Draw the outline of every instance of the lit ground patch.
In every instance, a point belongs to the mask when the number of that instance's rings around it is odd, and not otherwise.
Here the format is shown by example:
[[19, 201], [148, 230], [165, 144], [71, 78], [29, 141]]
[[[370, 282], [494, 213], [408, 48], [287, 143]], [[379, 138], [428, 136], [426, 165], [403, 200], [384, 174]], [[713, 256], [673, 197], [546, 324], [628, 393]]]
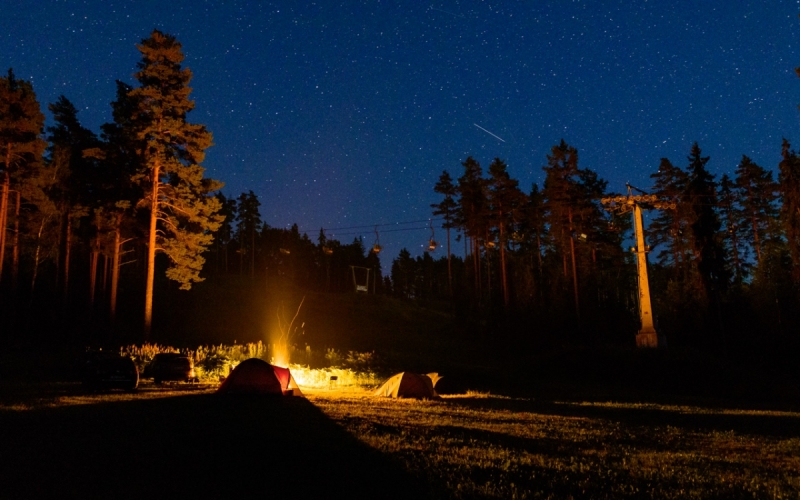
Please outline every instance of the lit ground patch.
[[449, 396], [438, 401], [397, 400], [371, 397], [367, 391], [345, 393], [312, 391], [307, 394], [311, 402], [362, 441], [396, 458], [405, 468], [435, 486], [442, 496], [508, 498], [608, 498], [706, 498], [710, 497], [797, 498], [800, 493], [800, 439], [797, 432], [800, 418], [793, 414], [739, 410], [725, 411], [688, 407], [681, 408], [593, 403], [572, 404], [540, 403], [533, 400], [504, 398], [485, 394]]

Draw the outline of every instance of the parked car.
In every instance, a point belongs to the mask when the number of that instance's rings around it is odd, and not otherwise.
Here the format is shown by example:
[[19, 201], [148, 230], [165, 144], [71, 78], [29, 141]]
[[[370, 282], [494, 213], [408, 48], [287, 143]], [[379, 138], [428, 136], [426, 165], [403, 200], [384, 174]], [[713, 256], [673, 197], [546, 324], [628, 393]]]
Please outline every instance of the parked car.
[[92, 351], [87, 353], [84, 365], [82, 383], [89, 390], [120, 389], [132, 391], [137, 388], [139, 380], [139, 372], [132, 358], [113, 352], [103, 351]]
[[195, 381], [195, 375], [193, 361], [189, 356], [181, 353], [160, 353], [155, 355], [147, 371], [148, 375], [153, 377], [155, 383], [159, 384], [164, 381]]

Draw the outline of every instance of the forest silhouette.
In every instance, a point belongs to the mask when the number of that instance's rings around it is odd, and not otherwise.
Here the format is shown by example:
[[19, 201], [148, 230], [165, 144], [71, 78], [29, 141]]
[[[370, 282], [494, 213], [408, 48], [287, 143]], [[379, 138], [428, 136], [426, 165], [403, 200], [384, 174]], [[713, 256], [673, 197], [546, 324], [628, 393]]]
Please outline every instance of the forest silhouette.
[[[368, 249], [359, 237], [348, 243], [330, 238], [322, 227], [314, 239], [298, 230], [269, 227], [262, 219], [257, 194], [224, 195], [222, 182], [205, 177], [201, 164], [212, 137], [203, 125], [189, 122], [191, 70], [182, 66], [181, 44], [173, 37], [155, 30], [137, 46], [142, 55], [134, 86], [118, 81], [116, 99], [111, 105], [113, 120], [96, 133], [81, 126], [77, 108], [64, 96], [47, 105], [53, 123], [48, 126], [31, 82], [17, 79], [11, 69], [0, 81], [0, 314], [4, 341], [40, 339], [79, 343], [150, 340], [153, 309], [167, 316], [169, 304], [160, 300], [203, 281], [207, 294], [246, 295], [255, 287], [278, 283], [299, 290], [335, 294], [354, 293], [360, 279], [368, 292], [445, 312], [451, 318], [454, 330], [487, 342], [526, 349], [546, 349], [561, 346], [630, 346], [639, 327], [636, 261], [629, 248], [632, 237], [631, 214], [610, 210], [602, 200], [631, 194], [612, 190], [596, 171], [580, 166], [578, 148], [561, 140], [543, 160], [544, 183], [523, 187], [509, 175], [505, 161], [494, 157], [485, 171], [475, 157], [462, 158], [459, 172], [443, 171], [432, 190], [440, 200], [431, 206], [431, 216], [446, 237], [416, 258], [405, 248], [383, 270], [378, 247]], [[698, 143], [692, 144], [683, 160], [662, 159], [650, 176], [653, 185], [641, 189], [661, 203], [641, 206], [648, 214], [649, 272], [657, 332], [667, 338], [670, 346], [745, 358], [797, 351], [800, 322], [800, 157], [784, 139], [775, 173], [744, 155], [734, 172], [715, 178]]]

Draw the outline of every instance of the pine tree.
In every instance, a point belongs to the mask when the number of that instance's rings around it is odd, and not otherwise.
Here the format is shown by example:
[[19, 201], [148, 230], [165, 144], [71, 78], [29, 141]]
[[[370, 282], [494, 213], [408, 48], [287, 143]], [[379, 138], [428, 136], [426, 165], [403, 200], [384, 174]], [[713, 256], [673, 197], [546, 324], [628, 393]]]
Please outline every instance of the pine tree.
[[99, 184], [97, 160], [93, 155], [87, 155], [83, 152], [99, 147], [99, 142], [95, 134], [81, 125], [77, 117], [78, 109], [63, 95], [47, 107], [53, 113], [54, 125], [46, 128], [51, 145], [49, 149], [51, 167], [55, 181], [49, 192], [60, 212], [59, 255], [58, 267], [60, 272], [59, 278], [64, 301], [69, 291], [69, 285], [74, 227], [79, 220], [88, 216], [98, 198], [104, 195]]
[[148, 341], [151, 328], [155, 257], [156, 251], [162, 251], [170, 258], [171, 266], [167, 271], [167, 277], [180, 283], [180, 289], [189, 289], [194, 282], [203, 281], [199, 274], [204, 264], [202, 254], [213, 240], [212, 233], [217, 230], [222, 218], [216, 214], [220, 208], [219, 201], [208, 194], [221, 188], [222, 183], [203, 177], [204, 170], [200, 165], [204, 158], [206, 149], [212, 145], [211, 133], [202, 125], [192, 124], [186, 121], [186, 116], [194, 107], [194, 102], [189, 99], [190, 89], [188, 85], [192, 75], [189, 69], [180, 67], [184, 57], [179, 42], [172, 36], [154, 30], [149, 37], [136, 46], [143, 55], [135, 77], [141, 85], [129, 94], [138, 104], [133, 118], [137, 131], [137, 139], [143, 143], [143, 168], [135, 178], [143, 185], [150, 214], [145, 311], [145, 336]]
[[44, 123], [44, 118], [32, 86], [29, 82], [16, 80], [13, 70], [9, 69], [7, 77], [0, 77], [0, 172], [2, 185], [0, 189], [0, 280], [2, 280], [6, 249], [8, 242], [9, 203], [11, 191], [21, 192], [21, 184], [28, 178], [36, 176], [34, 172], [41, 167], [41, 162], [46, 143], [41, 139]]
[[256, 246], [255, 241], [256, 229], [261, 226], [261, 217], [258, 208], [261, 205], [253, 191], [251, 190], [247, 193], [242, 193], [238, 199], [236, 214], [237, 225], [236, 234], [240, 247], [240, 274], [242, 271], [242, 264], [245, 253], [249, 253], [250, 261], [251, 278], [254, 278], [255, 270], [255, 256]]
[[229, 265], [228, 253], [229, 247], [234, 235], [232, 223], [237, 217], [237, 204], [235, 198], [226, 198], [222, 192], [215, 194], [220, 204], [220, 208], [219, 215], [224, 217], [216, 234], [215, 238], [217, 250], [217, 271], [220, 272], [220, 267], [219, 260], [222, 259], [223, 265], [221, 266], [224, 273], [229, 273], [228, 263]]
[[444, 198], [439, 204], [430, 204], [434, 208], [433, 215], [443, 217], [444, 221], [443, 226], [446, 230], [447, 244], [448, 280], [448, 289], [452, 296], [452, 274], [450, 238], [450, 229], [457, 228], [458, 212], [458, 205], [456, 198], [458, 192], [449, 173], [445, 170], [441, 174], [437, 183], [434, 188], [435, 192], [444, 196]]
[[744, 155], [736, 170], [735, 188], [741, 208], [741, 219], [740, 224], [745, 240], [754, 250], [756, 262], [760, 263], [762, 256], [762, 248], [766, 239], [775, 238], [779, 213], [777, 206], [778, 192], [778, 184], [774, 181], [772, 172], [764, 169]]
[[688, 168], [689, 180], [686, 190], [691, 208], [692, 216], [691, 228], [693, 249], [702, 287], [706, 297], [712, 298], [725, 290], [729, 282], [729, 273], [727, 269], [727, 257], [721, 241], [720, 229], [721, 225], [716, 209], [718, 203], [717, 194], [717, 186], [713, 175], [709, 173], [706, 167], [709, 157], [703, 157], [698, 144], [694, 143], [688, 158], [689, 162]]
[[782, 146], [782, 159], [779, 165], [779, 188], [782, 204], [780, 213], [784, 236], [786, 240], [791, 260], [791, 274], [795, 285], [800, 284], [800, 157], [791, 147], [790, 143], [784, 138]]
[[720, 180], [719, 197], [719, 212], [725, 238], [727, 254], [731, 257], [734, 284], [741, 285], [749, 272], [751, 265], [748, 260], [748, 254], [743, 237], [742, 226], [740, 222], [742, 218], [739, 198], [734, 183], [725, 173]]
[[[563, 290], [571, 271], [573, 294], [573, 304], [576, 315], [580, 322], [580, 308], [575, 239], [580, 233], [576, 230], [577, 218], [576, 212], [579, 196], [577, 185], [579, 175], [577, 150], [562, 139], [559, 145], [553, 146], [548, 157], [548, 165], [543, 168], [546, 175], [542, 192], [544, 199], [545, 218], [549, 231], [547, 246], [553, 257], [562, 262], [563, 278], [558, 279], [554, 275], [553, 284]], [[571, 268], [567, 263], [571, 261]]]
[[525, 196], [518, 188], [518, 181], [510, 177], [507, 170], [507, 164], [496, 157], [490, 165], [487, 195], [487, 202], [490, 215], [490, 226], [497, 230], [500, 253], [501, 281], [504, 303], [507, 309], [510, 304], [510, 297], [507, 268], [507, 248], [510, 240], [510, 236], [515, 231], [517, 222], [521, 217], [521, 211], [526, 201]]
[[689, 225], [690, 225], [690, 207], [686, 195], [686, 191], [689, 178], [687, 173], [678, 167], [674, 166], [667, 158], [662, 158], [657, 172], [650, 176], [655, 181], [651, 192], [661, 200], [672, 202], [674, 207], [661, 209], [653, 219], [649, 227], [649, 235], [654, 247], [662, 247], [657, 257], [659, 263], [665, 266], [671, 266], [674, 270], [674, 277], [684, 281], [688, 279], [691, 248]]
[[520, 241], [520, 253], [526, 256], [523, 267], [520, 273], [521, 283], [516, 284], [519, 288], [525, 290], [524, 294], [530, 302], [534, 302], [536, 297], [541, 295], [541, 282], [543, 274], [543, 265], [542, 256], [544, 241], [547, 237], [546, 224], [544, 214], [544, 198], [537, 184], [533, 183], [530, 193], [526, 198], [526, 202], [521, 211], [521, 217], [518, 231], [521, 236]]
[[101, 159], [103, 172], [100, 181], [105, 196], [101, 197], [98, 220], [106, 226], [100, 231], [106, 233], [103, 241], [104, 253], [110, 256], [111, 278], [109, 298], [109, 306], [110, 320], [114, 321], [116, 314], [122, 251], [122, 245], [134, 239], [135, 234], [139, 233], [133, 211], [143, 198], [142, 186], [133, 181], [137, 173], [143, 169], [143, 160], [140, 153], [144, 148], [144, 144], [137, 137], [137, 131], [133, 120], [134, 114], [139, 104], [136, 98], [131, 96], [132, 86], [116, 80], [116, 99], [111, 104], [113, 121], [101, 126], [103, 143], [94, 156]]
[[480, 164], [470, 156], [462, 164], [465, 173], [458, 179], [459, 208], [458, 212], [461, 218], [458, 223], [464, 230], [464, 234], [470, 241], [473, 260], [473, 273], [476, 293], [481, 296], [481, 275], [480, 271], [481, 241], [485, 241], [487, 234], [486, 185]]
[[407, 299], [415, 297], [415, 284], [417, 276], [417, 263], [411, 256], [408, 250], [404, 248], [399, 252], [398, 258], [394, 259], [391, 268], [391, 279], [395, 296], [399, 298]]

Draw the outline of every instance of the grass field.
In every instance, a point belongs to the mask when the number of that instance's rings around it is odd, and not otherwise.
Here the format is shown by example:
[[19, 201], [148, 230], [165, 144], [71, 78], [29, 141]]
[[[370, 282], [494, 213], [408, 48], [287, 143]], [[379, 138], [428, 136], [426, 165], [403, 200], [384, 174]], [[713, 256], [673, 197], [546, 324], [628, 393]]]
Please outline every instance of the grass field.
[[599, 402], [547, 402], [477, 393], [450, 395], [439, 401], [374, 399], [365, 391], [308, 390], [305, 398], [232, 398], [213, 395], [213, 386], [176, 384], [160, 387], [146, 383], [135, 393], [87, 394], [74, 382], [3, 386], [0, 408], [0, 440], [3, 450], [0, 486], [4, 498], [41, 498], [78, 495], [87, 498], [232, 498], [242, 494], [287, 498], [318, 498], [343, 490], [352, 498], [800, 498], [800, 412], [682, 406], [622, 404]]
[[[378, 296], [308, 294], [297, 322], [305, 327], [295, 340], [300, 352], [375, 353], [375, 372], [384, 375], [397, 371], [441, 372], [443, 399], [435, 401], [373, 399], [366, 390], [305, 389], [306, 398], [232, 398], [213, 395], [215, 385], [179, 384], [156, 386], [147, 381], [135, 392], [85, 393], [78, 382], [84, 345], [26, 345], [0, 350], [0, 499], [72, 497], [91, 498], [326, 498], [341, 492], [349, 498], [657, 498], [800, 499], [800, 379], [792, 348], [773, 349], [769, 355], [748, 352], [745, 360], [677, 348], [647, 352], [624, 346], [561, 346], [546, 352], [496, 336], [469, 334], [454, 327], [448, 314]], [[279, 302], [296, 307], [303, 294], [231, 298], [220, 306], [212, 301], [177, 311], [155, 340], [178, 347], [268, 341], [269, 322]]]
[[469, 498], [800, 498], [800, 417], [798, 413], [602, 403], [548, 403], [486, 395], [453, 395], [438, 401], [393, 400], [320, 394], [309, 397], [324, 413], [366, 443], [401, 462], [405, 470], [425, 480], [440, 497]]

